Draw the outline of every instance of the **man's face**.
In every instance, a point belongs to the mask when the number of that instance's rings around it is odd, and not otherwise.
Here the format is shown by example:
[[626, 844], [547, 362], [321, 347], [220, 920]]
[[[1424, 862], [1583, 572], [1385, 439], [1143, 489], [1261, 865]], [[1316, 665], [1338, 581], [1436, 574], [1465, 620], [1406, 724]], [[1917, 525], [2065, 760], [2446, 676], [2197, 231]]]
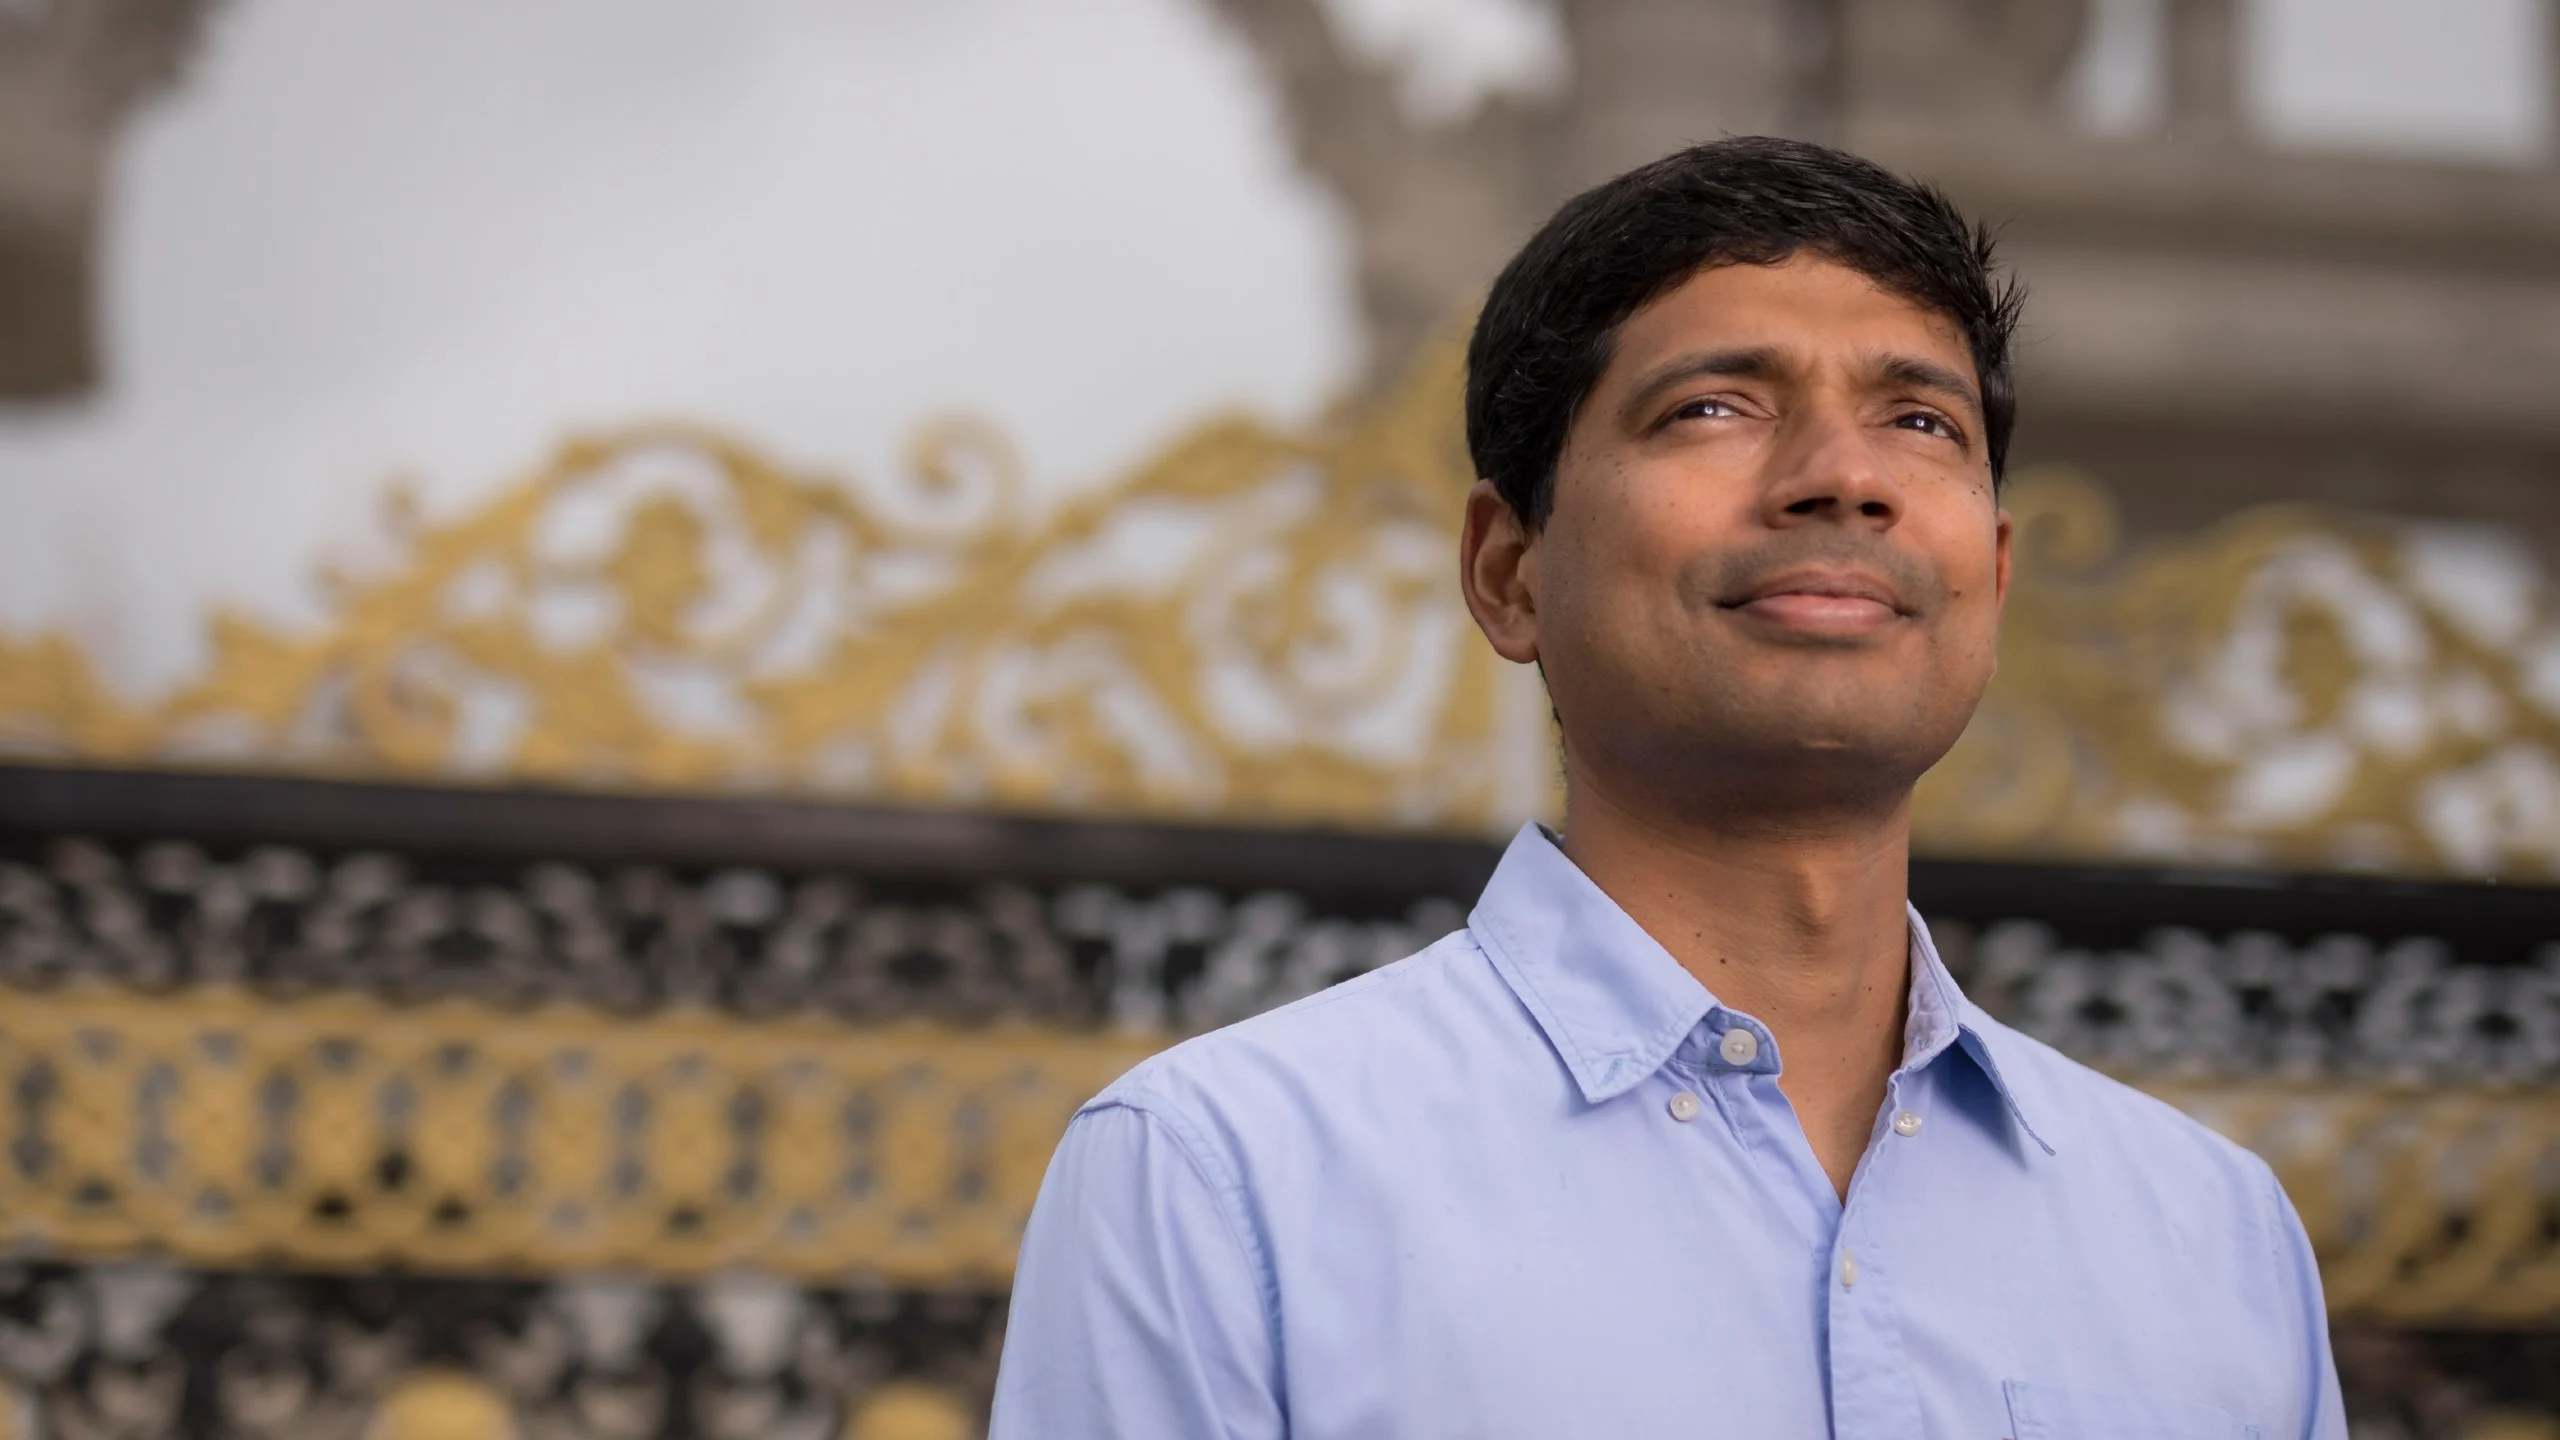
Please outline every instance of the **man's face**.
[[1465, 559], [1470, 608], [1502, 654], [1540, 663], [1563, 725], [1574, 782], [1666, 787], [1795, 803], [1860, 803], [1908, 786], [1957, 739], [1990, 677], [2008, 566], [2008, 523], [1993, 494], [1977, 375], [1953, 322], [1830, 260], [1803, 253], [1778, 266], [1730, 265], [1705, 270], [1632, 315], [1565, 442], [1547, 524], [1528, 536], [1486, 484], [1470, 500]]

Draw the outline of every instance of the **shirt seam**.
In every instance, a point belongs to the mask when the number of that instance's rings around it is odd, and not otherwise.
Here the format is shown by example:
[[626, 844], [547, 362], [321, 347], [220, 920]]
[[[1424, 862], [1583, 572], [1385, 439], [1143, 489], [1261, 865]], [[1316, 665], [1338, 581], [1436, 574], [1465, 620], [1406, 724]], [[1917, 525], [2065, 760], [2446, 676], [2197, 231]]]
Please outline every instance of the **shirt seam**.
[[1259, 1242], [1243, 1214], [1244, 1186], [1229, 1167], [1208, 1157], [1213, 1147], [1156, 1092], [1141, 1091], [1117, 1097], [1112, 1101], [1160, 1127], [1198, 1179], [1210, 1191], [1232, 1238], [1252, 1269], [1274, 1353], [1275, 1368], [1285, 1375], [1276, 1273], [1266, 1249]]
[[[2287, 1217], [2288, 1203], [2273, 1169], [2263, 1158], [2250, 1153], [2258, 1199], [2258, 1210], [2271, 1281], [2270, 1299], [2272, 1307], [2291, 1324], [2301, 1325], [2302, 1277], [2288, 1275], [2287, 1250], [2291, 1227]], [[2321, 1410], [2323, 1378], [2316, 1358], [2306, 1364], [2299, 1400], [2302, 1410], [2304, 1434], [2316, 1427]], [[2296, 1345], [2307, 1356], [2318, 1354], [2318, 1341], [2306, 1335]], [[2259, 1426], [2250, 1428], [2253, 1437], [2261, 1433]]]
[[2261, 1228], [2261, 1242], [2268, 1258], [2271, 1276], [2275, 1282], [2274, 1293], [2280, 1296], [2285, 1291], [2284, 1266], [2280, 1240], [2282, 1232], [2276, 1201], [2277, 1186], [2271, 1170], [2262, 1159], [2252, 1155], [2258, 1215]]
[[1209, 1054], [1221, 1049], [1230, 1032], [1268, 1018], [1309, 1013], [1375, 990], [1415, 982], [1416, 963], [1430, 958], [1447, 942], [1445, 938], [1390, 963], [1337, 981], [1315, 991], [1185, 1042], [1185, 1048], [1198, 1047], [1195, 1053]]
[[[1264, 1012], [1182, 1041], [1177, 1047], [1159, 1052], [1077, 1108], [1078, 1115], [1129, 1102], [1131, 1097], [1147, 1097], [1171, 1108], [1160, 1091], [1151, 1088], [1148, 1074], [1170, 1057], [1189, 1056], [1208, 1057], [1222, 1053], [1233, 1043], [1244, 1043], [1235, 1033], [1282, 1016], [1308, 1013], [1391, 985], [1417, 983], [1412, 963], [1432, 957], [1445, 939], [1385, 966], [1353, 976]], [[1147, 1114], [1163, 1113], [1149, 1108]], [[1128, 1108], [1145, 1108], [1131, 1103]]]

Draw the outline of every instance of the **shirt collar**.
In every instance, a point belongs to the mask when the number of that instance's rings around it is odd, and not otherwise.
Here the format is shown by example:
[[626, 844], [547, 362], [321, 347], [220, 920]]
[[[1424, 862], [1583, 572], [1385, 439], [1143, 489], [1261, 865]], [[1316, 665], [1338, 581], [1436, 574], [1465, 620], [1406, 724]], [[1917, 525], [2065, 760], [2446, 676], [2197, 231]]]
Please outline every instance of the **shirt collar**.
[[[1661, 1068], [1703, 1020], [1732, 1013], [1564, 855], [1539, 825], [1529, 823], [1516, 833], [1469, 919], [1470, 929], [1495, 967], [1533, 1017], [1590, 1104], [1621, 1095]], [[1912, 987], [1905, 1041], [1905, 1066], [1917, 1069], [1957, 1046], [1983, 1071], [2022, 1130], [2049, 1155], [2054, 1150], [2030, 1121], [2011, 1080], [2027, 1072], [2021, 1063], [2001, 1064], [2007, 1033], [1966, 1000], [1940, 958], [1916, 908], [1910, 915]]]
[[1911, 991], [1906, 1032], [1905, 1066], [1917, 1069], [1953, 1045], [1961, 1049], [1989, 1080], [2017, 1127], [2049, 1156], [2056, 1150], [2028, 1114], [2030, 1107], [2051, 1126], [2052, 1107], [2041, 1103], [2021, 1103], [2020, 1084], [2032, 1085], [2036, 1073], [2017, 1052], [2015, 1036], [1964, 996], [1936, 949], [1930, 930], [1917, 908], [1907, 905], [1911, 943]]

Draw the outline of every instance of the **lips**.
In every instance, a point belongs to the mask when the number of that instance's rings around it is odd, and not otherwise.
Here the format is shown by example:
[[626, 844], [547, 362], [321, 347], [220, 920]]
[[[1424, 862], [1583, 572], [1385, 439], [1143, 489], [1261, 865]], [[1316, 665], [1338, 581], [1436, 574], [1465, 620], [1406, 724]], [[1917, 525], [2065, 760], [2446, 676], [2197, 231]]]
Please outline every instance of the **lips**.
[[1788, 630], [1823, 633], [1856, 633], [1878, 628], [1909, 613], [1900, 596], [1881, 578], [1855, 569], [1797, 569], [1751, 584], [1723, 603], [1725, 607]]
[[1793, 570], [1748, 586], [1727, 604], [1741, 606], [1768, 599], [1794, 596], [1868, 602], [1899, 614], [1906, 609], [1897, 593], [1884, 580], [1863, 571], [1825, 568]]

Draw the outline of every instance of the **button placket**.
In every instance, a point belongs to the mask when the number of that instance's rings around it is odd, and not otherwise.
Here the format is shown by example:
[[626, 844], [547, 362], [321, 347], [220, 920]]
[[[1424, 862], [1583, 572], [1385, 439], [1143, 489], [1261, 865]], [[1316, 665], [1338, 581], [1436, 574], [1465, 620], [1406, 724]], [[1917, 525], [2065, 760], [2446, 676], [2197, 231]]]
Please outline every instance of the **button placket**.
[[1835, 1434], [1845, 1437], [1921, 1434], [1921, 1411], [1904, 1353], [1890, 1267], [1878, 1261], [1877, 1236], [1844, 1232], [1834, 1260], [1828, 1303], [1831, 1396]]
[[1842, 1436], [1912, 1434], [1921, 1430], [1918, 1401], [1904, 1364], [1890, 1249], [1899, 1236], [1884, 1220], [1903, 1171], [1927, 1166], [1928, 1153], [1899, 1128], [1903, 1116], [1925, 1119], [1920, 1107], [1928, 1095], [1913, 1076], [1897, 1074], [1890, 1083], [1881, 1118], [1890, 1133], [1872, 1142], [1839, 1216], [1828, 1287], [1832, 1396], [1836, 1432]]

